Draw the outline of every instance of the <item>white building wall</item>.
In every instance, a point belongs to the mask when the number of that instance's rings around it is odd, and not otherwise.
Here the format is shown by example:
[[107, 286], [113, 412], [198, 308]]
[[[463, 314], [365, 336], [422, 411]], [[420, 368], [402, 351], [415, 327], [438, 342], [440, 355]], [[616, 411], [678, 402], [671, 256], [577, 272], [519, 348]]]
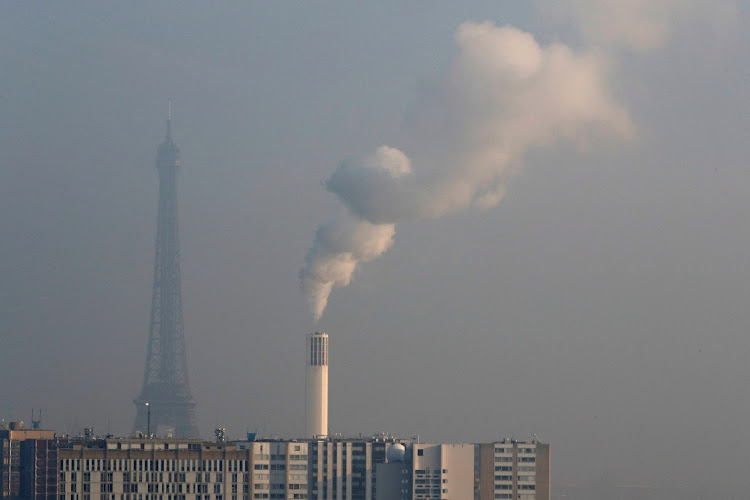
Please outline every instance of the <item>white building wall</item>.
[[346, 464], [344, 474], [345, 488], [346, 496], [341, 498], [352, 499], [352, 443], [348, 441], [345, 445], [344, 452], [346, 458]]
[[374, 500], [372, 497], [372, 471], [374, 468], [372, 457], [372, 444], [367, 442], [366, 447], [366, 457], [365, 461], [366, 465], [366, 469], [370, 472], [366, 475], [366, 500]]
[[474, 444], [414, 444], [412, 458], [413, 462], [412, 493], [414, 499], [435, 500], [462, 500], [474, 498]]
[[338, 446], [335, 446], [336, 460], [335, 472], [336, 482], [336, 498], [339, 499], [344, 498], [342, 497], [343, 489], [343, 472], [341, 464], [342, 464], [343, 447], [340, 443]]
[[334, 451], [334, 443], [330, 442], [326, 444], [327, 448], [327, 471], [328, 469], [327, 478], [327, 500], [333, 500], [334, 496], [333, 479], [335, 476], [336, 471], [334, 469], [333, 455]]

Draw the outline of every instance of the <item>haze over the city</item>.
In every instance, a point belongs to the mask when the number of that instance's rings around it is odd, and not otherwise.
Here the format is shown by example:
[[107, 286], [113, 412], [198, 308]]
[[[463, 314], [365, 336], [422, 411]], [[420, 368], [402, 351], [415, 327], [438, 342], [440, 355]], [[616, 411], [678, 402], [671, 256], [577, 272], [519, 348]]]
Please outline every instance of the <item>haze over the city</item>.
[[350, 435], [386, 432], [438, 442], [471, 442], [536, 435], [551, 444], [553, 488], [562, 484], [638, 483], [673, 490], [690, 499], [745, 495], [748, 490], [750, 359], [750, 106], [748, 4], [747, 0], [607, 0], [416, 2], [195, 2], [1, 2], [0, 40], [0, 418], [29, 420], [31, 408], [43, 408], [44, 427], [76, 435], [84, 426], [122, 436], [131, 431], [146, 358], [157, 211], [156, 149], [166, 133], [167, 99], [173, 99], [172, 134], [183, 155], [178, 182], [183, 300], [188, 366], [201, 435], [207, 439], [216, 425], [227, 427], [230, 438], [249, 432], [290, 437], [303, 434], [304, 334], [317, 330], [330, 334], [330, 432]]

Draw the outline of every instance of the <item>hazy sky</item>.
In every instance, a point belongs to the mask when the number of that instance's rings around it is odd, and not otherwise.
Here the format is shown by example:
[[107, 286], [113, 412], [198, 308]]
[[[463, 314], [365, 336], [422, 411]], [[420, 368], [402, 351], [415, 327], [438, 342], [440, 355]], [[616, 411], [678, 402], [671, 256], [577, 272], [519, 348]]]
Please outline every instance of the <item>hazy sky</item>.
[[[304, 334], [315, 329], [331, 334], [330, 431], [351, 434], [385, 431], [430, 441], [483, 441], [535, 433], [552, 444], [554, 484], [610, 480], [679, 488], [691, 495], [746, 494], [750, 401], [750, 172], [748, 165], [750, 120], [748, 3], [725, 0], [615, 0], [404, 2], [18, 2], [0, 0], [0, 408], [0, 417], [28, 420], [31, 408], [43, 408], [45, 427], [76, 434], [85, 424], [120, 435], [131, 430], [145, 362], [157, 209], [156, 146], [164, 139], [167, 97], [174, 98], [173, 134], [183, 154], [179, 188], [185, 330], [190, 377], [203, 437], [220, 424], [235, 438], [250, 430], [295, 437], [303, 432]], [[334, 288], [321, 319], [316, 324], [298, 278], [318, 227], [373, 199], [354, 219], [396, 224], [377, 254], [357, 268], [348, 287]], [[373, 152], [385, 144], [409, 159], [408, 185], [365, 181]]]

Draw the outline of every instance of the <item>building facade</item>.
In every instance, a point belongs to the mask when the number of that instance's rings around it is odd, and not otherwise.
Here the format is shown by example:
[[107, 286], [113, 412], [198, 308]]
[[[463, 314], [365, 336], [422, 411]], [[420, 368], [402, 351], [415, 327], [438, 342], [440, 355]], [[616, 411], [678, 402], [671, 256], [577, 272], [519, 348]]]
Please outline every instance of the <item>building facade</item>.
[[334, 439], [310, 442], [309, 479], [309, 498], [315, 500], [375, 500], [377, 487], [375, 466], [386, 461], [386, 449], [389, 440], [380, 437], [368, 439]]
[[480, 444], [423, 444], [380, 436], [362, 439], [293, 440], [270, 440], [227, 442], [209, 442], [191, 439], [167, 438], [112, 439], [78, 438], [73, 440], [54, 437], [54, 431], [26, 431], [24, 435], [1, 433], [4, 451], [3, 460], [3, 498], [53, 500], [431, 500], [505, 499], [512, 500], [550, 500], [550, 470], [549, 445], [511, 440]]
[[291, 441], [216, 443], [193, 440], [165, 439], [104, 439], [61, 446], [58, 451], [59, 473], [58, 482], [59, 500], [201, 500], [306, 499], [308, 470], [307, 443]]
[[[50, 473], [56, 478], [56, 451], [52, 449], [48, 450], [46, 441], [54, 438], [55, 432], [50, 430], [34, 429], [25, 429], [22, 422], [11, 422], [8, 428], [0, 428], [0, 490], [2, 499], [30, 498], [37, 489], [37, 482], [41, 482], [39, 498], [47, 498], [48, 493], [53, 497], [48, 500], [56, 499], [56, 491], [53, 487], [54, 483], [47, 486], [47, 477]], [[41, 449], [37, 452], [37, 440], [41, 442]]]
[[256, 441], [220, 443], [173, 439], [108, 439], [62, 444], [59, 450], [59, 500], [251, 500], [259, 499], [374, 500], [376, 496], [375, 464], [385, 461], [386, 440], [382, 438], [367, 439]]
[[550, 500], [550, 452], [549, 445], [537, 442], [522, 442], [509, 439], [496, 442], [478, 444], [478, 495], [480, 500], [510, 499], [517, 500]]
[[[238, 442], [208, 442], [197, 440], [169, 438], [111, 439], [68, 439], [28, 440], [28, 444], [40, 450], [54, 449], [54, 463], [46, 461], [53, 473], [43, 479], [52, 497], [28, 493], [17, 498], [56, 500], [278, 500], [314, 499], [319, 500], [375, 500], [377, 488], [375, 466], [386, 460], [385, 451], [389, 441], [380, 437], [367, 439], [242, 441]], [[19, 462], [19, 471], [32, 468], [36, 458], [30, 455]]]
[[389, 462], [377, 465], [378, 487], [377, 500], [466, 500], [474, 498], [474, 458], [475, 448], [473, 444], [417, 444], [406, 445], [396, 444], [388, 453]]

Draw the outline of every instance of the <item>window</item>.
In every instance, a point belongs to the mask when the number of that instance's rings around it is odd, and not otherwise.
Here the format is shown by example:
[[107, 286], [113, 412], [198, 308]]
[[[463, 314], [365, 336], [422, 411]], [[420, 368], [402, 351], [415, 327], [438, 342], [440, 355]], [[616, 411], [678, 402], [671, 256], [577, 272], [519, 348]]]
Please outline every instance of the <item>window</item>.
[[418, 452], [418, 456], [424, 456], [424, 451], [423, 449], [419, 449]]

